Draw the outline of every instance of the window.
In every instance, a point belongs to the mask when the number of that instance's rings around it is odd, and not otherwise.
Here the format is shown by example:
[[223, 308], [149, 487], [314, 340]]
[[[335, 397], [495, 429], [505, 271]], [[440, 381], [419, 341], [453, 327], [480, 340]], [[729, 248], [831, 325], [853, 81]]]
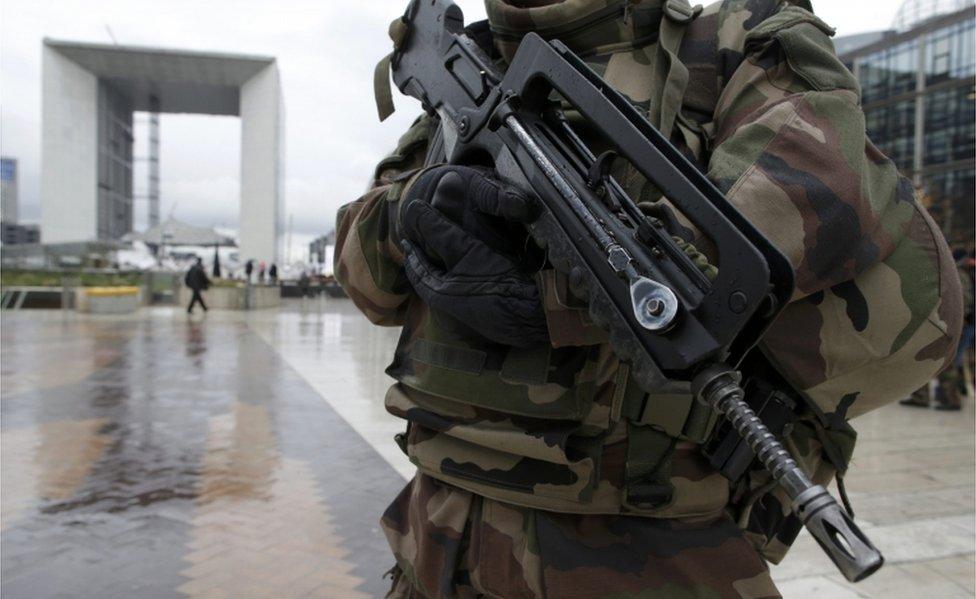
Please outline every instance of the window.
[[917, 40], [910, 40], [867, 56], [859, 60], [860, 78], [862, 89], [862, 100], [865, 104], [915, 90], [919, 56]]
[[976, 74], [976, 25], [976, 20], [968, 19], [939, 30], [929, 35], [926, 44], [926, 84], [931, 86], [945, 81], [970, 77]]
[[925, 97], [925, 152], [923, 160], [924, 164], [931, 165], [960, 160], [972, 159], [976, 150], [976, 124], [973, 117], [976, 105], [972, 86], [963, 85], [927, 93]]
[[905, 172], [911, 171], [914, 167], [915, 123], [916, 101], [912, 99], [865, 110], [866, 127], [869, 138], [873, 141], [882, 152], [892, 159], [899, 169]]
[[941, 227], [951, 245], [958, 246], [972, 243], [972, 224], [975, 218], [973, 197], [976, 193], [976, 172], [972, 169], [961, 170], [938, 173], [925, 177], [923, 185], [926, 197], [924, 199], [932, 216]]

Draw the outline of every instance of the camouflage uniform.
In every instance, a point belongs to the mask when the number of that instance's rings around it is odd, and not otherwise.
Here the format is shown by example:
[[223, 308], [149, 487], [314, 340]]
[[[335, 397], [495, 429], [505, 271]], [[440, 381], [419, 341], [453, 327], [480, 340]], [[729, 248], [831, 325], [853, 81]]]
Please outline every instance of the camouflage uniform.
[[[548, 347], [506, 348], [477, 337], [464, 325], [416, 300], [403, 272], [401, 251], [391, 239], [400, 198], [409, 195], [413, 173], [421, 167], [434, 124], [424, 116], [402, 137], [395, 153], [379, 164], [370, 192], [339, 210], [335, 273], [352, 300], [375, 324], [404, 327], [389, 373], [398, 381], [386, 394], [387, 411], [410, 422], [399, 442], [419, 471], [384, 515], [382, 522], [397, 560], [393, 596], [457, 597], [765, 597], [778, 596], [763, 559], [779, 562], [800, 528], [785, 499], [759, 470], [734, 486], [709, 466], [698, 450], [716, 419], [687, 396], [648, 396], [637, 387], [560, 274], [545, 269], [536, 276], [550, 328]], [[770, 0], [724, 0], [705, 9], [684, 29], [677, 60], [664, 46], [674, 40], [676, 19], [659, 0], [569, 0], [560, 4], [486, 0], [493, 36], [502, 56], [509, 57], [526, 30], [560, 38], [646, 113], [792, 261], [797, 275], [796, 295], [761, 343], [762, 354], [804, 399], [800, 419], [785, 443], [817, 483], [845, 470], [855, 439], [847, 420], [906, 394], [951, 361], [960, 326], [960, 294], [944, 239], [895, 168], [865, 137], [857, 83], [834, 55], [830, 28], [810, 13], [807, 3]], [[616, 177], [647, 205], [663, 198], [634, 172], [622, 171]], [[680, 112], [655, 93], [656, 82], [679, 83]], [[659, 501], [638, 503], [631, 499], [647, 488], [659, 491]], [[709, 245], [688, 226], [687, 236], [707, 252]]]

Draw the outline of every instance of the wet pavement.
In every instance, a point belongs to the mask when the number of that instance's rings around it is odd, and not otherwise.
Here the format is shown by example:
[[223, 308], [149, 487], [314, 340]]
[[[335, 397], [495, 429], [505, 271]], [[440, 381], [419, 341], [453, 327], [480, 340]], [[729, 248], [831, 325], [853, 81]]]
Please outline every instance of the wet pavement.
[[[5, 312], [2, 317], [0, 419], [1, 592], [6, 597], [377, 597], [389, 586], [381, 575], [393, 563], [377, 523], [380, 514], [409, 476], [410, 466], [391, 438], [402, 426], [381, 408], [388, 380], [383, 373], [398, 331], [370, 326], [345, 299], [289, 302], [283, 309], [248, 313], [215, 312], [189, 320], [180, 310], [153, 308], [125, 317], [97, 317], [57, 311]], [[886, 568], [856, 587], [844, 582], [807, 536], [773, 572], [786, 597], [972, 597], [974, 593], [975, 430], [972, 400], [963, 412], [955, 414], [890, 406], [854, 422], [861, 436], [847, 484], [860, 520], [889, 559]]]
[[242, 318], [212, 312], [205, 321], [189, 321], [177, 312], [145, 310], [134, 318], [86, 318], [60, 312], [4, 314], [2, 324], [2, 589], [3, 597], [236, 597], [261, 595], [376, 596], [388, 587], [381, 575], [392, 563], [377, 523], [379, 514], [404, 481]]

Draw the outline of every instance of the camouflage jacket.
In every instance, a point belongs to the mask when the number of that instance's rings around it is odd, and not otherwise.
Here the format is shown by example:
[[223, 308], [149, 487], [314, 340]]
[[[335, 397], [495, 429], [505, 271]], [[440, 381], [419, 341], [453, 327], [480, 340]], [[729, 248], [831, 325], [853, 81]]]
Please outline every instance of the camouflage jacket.
[[[849, 461], [855, 435], [845, 421], [911, 392], [949, 363], [960, 330], [960, 291], [942, 234], [915, 199], [912, 187], [866, 137], [857, 82], [834, 54], [830, 28], [808, 11], [807, 3], [776, 0], [724, 0], [708, 7], [686, 28], [678, 56], [689, 78], [671, 138], [791, 260], [797, 275], [796, 295], [761, 343], [761, 351], [804, 400], [803, 416], [786, 443], [817, 482], [826, 482]], [[376, 170], [371, 190], [339, 211], [335, 274], [351, 298], [373, 323], [404, 328], [388, 373], [398, 381], [386, 394], [387, 411], [410, 422], [404, 448], [422, 473], [499, 501], [560, 512], [599, 514], [628, 513], [663, 518], [707, 518], [739, 504], [768, 479], [759, 471], [735, 487], [707, 465], [697, 448], [715, 420], [687, 397], [647, 397], [630, 382], [628, 369], [615, 356], [561, 276], [549, 270], [538, 274], [549, 325], [551, 345], [527, 350], [495, 346], [416, 300], [402, 271], [400, 250], [388, 240], [397, 205], [413, 171], [421, 167], [434, 124], [420, 118]], [[619, 4], [624, 16], [600, 21], [592, 39], [572, 28], [548, 33], [581, 38], [566, 42], [611, 84], [647, 112], [661, 109], [646, 73], [660, 56], [653, 34], [662, 17], [659, 0], [590, 0], [556, 5], [552, 14], [487, 0], [495, 42], [507, 56], [527, 29], [547, 32], [547, 19], [566, 21], [558, 6], [588, 6], [594, 15]], [[779, 560], [799, 526], [789, 520], [788, 504], [773, 491], [754, 505], [750, 528], [767, 558]], [[632, 471], [641, 454], [654, 455], [654, 464], [637, 464], [671, 489], [666, 501], [647, 509], [627, 501]], [[637, 177], [620, 172], [629, 190], [657, 199]]]

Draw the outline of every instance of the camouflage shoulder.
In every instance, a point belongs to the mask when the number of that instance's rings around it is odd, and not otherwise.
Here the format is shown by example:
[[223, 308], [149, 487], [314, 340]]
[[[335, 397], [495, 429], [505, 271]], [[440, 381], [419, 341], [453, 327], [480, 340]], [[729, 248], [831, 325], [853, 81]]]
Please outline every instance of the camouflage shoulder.
[[747, 34], [769, 18], [788, 7], [797, 7], [812, 12], [812, 7], [809, 0], [720, 0], [707, 6], [691, 28], [698, 31], [695, 37], [711, 39], [720, 81], [724, 83], [729, 79], [744, 59], [744, 50]]

